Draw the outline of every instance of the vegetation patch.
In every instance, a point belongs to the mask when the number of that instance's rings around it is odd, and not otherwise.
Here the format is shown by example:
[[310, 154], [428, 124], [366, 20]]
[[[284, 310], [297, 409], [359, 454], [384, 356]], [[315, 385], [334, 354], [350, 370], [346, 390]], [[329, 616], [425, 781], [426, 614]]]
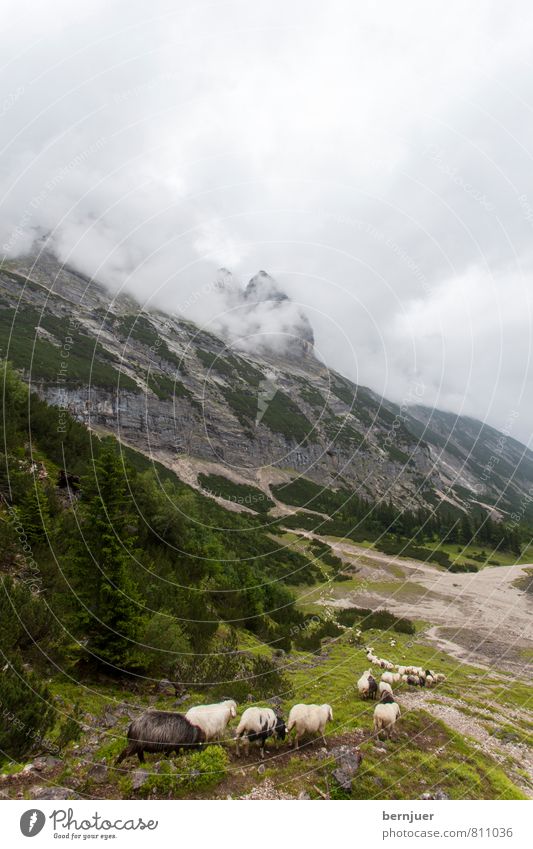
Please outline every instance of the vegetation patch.
[[204, 490], [212, 495], [223, 498], [228, 501], [245, 506], [257, 513], [267, 513], [274, 506], [274, 502], [261, 490], [248, 484], [244, 484], [236, 483], [220, 475], [206, 474], [199, 474], [198, 480]]

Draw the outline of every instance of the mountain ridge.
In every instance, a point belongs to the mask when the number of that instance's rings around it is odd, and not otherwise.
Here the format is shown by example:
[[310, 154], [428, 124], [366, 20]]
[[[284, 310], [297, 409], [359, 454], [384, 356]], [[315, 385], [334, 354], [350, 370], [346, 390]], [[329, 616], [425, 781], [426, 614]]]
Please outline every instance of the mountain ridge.
[[[266, 348], [253, 352], [177, 316], [158, 310], [143, 310], [129, 294], [112, 295], [100, 284], [43, 253], [7, 262], [0, 271], [1, 354], [12, 361], [43, 400], [64, 408], [95, 431], [111, 432], [131, 446], [193, 476], [195, 467], [253, 482], [268, 493], [270, 484], [302, 476], [326, 487], [355, 489], [364, 499], [389, 501], [399, 507], [426, 508], [444, 504], [460, 512], [483, 509], [496, 518], [507, 518], [518, 510], [529, 516], [528, 488], [533, 484], [533, 453], [512, 437], [474, 419], [417, 405], [401, 407], [325, 366], [314, 356], [312, 326], [297, 325], [298, 342], [283, 352]], [[289, 300], [266, 272], [259, 272], [252, 287], [254, 297], [277, 304]]]

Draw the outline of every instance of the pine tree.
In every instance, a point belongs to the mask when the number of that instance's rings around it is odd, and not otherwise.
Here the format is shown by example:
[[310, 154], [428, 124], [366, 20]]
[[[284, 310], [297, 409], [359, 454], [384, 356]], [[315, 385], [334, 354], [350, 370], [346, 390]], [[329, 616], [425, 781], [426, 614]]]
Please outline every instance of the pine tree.
[[82, 479], [83, 502], [80, 510], [81, 530], [71, 568], [72, 582], [78, 597], [76, 621], [78, 631], [85, 637], [87, 649], [97, 661], [123, 670], [138, 668], [141, 663], [140, 653], [136, 644], [142, 624], [140, 609], [140, 595], [131, 574], [136, 548], [136, 537], [132, 529], [133, 518], [129, 506], [129, 494], [123, 465], [112, 445], [104, 445], [94, 465], [94, 474]]

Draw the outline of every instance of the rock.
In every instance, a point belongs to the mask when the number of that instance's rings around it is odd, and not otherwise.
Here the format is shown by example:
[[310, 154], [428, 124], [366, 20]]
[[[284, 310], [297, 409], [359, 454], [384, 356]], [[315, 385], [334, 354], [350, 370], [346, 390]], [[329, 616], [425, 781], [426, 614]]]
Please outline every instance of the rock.
[[185, 702], [189, 699], [189, 695], [190, 694], [186, 693], [185, 694], [176, 699], [173, 706], [177, 707], [184, 703]]
[[265, 768], [266, 769], [264, 764], [262, 764], [257, 768], [257, 772], [260, 774], [262, 774], [265, 772]]
[[356, 774], [363, 758], [362, 754], [358, 748], [352, 748], [346, 745], [342, 745], [331, 750], [330, 754], [335, 760], [336, 768], [332, 771], [332, 776], [339, 786], [345, 791], [350, 792], [352, 788], [352, 781]]
[[36, 770], [41, 771], [47, 769], [51, 769], [58, 765], [62, 763], [61, 759], [50, 755], [44, 755], [46, 756], [41, 756], [35, 759], [33, 765]]
[[33, 763], [30, 763], [25, 765], [21, 771], [22, 774], [27, 774], [36, 770], [36, 768]]
[[156, 692], [159, 694], [167, 694], [174, 695], [176, 692], [175, 688], [173, 684], [170, 680], [166, 679], [161, 679], [156, 686]]
[[437, 800], [449, 800], [450, 796], [446, 793], [440, 788], [439, 788], [435, 791], [434, 795], [434, 799]]
[[387, 750], [385, 748], [377, 746], [375, 746], [375, 751], [381, 754], [386, 754], [387, 752]]
[[450, 796], [444, 792], [442, 788], [438, 788], [432, 793], [426, 792], [420, 796], [420, 800], [449, 800]]
[[141, 788], [145, 783], [150, 773], [145, 769], [138, 769], [134, 771], [132, 778], [132, 786], [133, 790], [137, 790]]
[[71, 798], [76, 795], [69, 788], [37, 786], [37, 785], [29, 789], [30, 798], [34, 799], [53, 800], [65, 800]]
[[94, 782], [98, 784], [103, 783], [106, 781], [108, 774], [108, 769], [106, 765], [102, 763], [96, 764], [88, 771], [88, 777]]
[[301, 800], [310, 800], [311, 798], [310, 794], [307, 791], [303, 790], [299, 792], [298, 799]]
[[255, 698], [253, 694], [249, 693], [246, 698], [247, 702], [253, 703], [255, 700]]
[[0, 791], [0, 800], [7, 800], [10, 798], [9, 794], [5, 791]]

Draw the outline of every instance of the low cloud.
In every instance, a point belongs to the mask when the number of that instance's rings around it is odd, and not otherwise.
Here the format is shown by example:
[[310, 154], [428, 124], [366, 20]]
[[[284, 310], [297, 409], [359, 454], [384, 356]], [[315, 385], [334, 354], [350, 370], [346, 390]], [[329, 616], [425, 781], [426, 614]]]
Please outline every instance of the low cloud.
[[[515, 435], [527, 441], [533, 428], [533, 412], [523, 388], [531, 382], [530, 278], [533, 271], [532, 79], [529, 68], [533, 13], [525, 0], [504, 9], [499, 3], [370, 3], [273, 2], [263, 7], [237, 0], [222, 5], [104, 2], [73, 4], [54, 0], [28, 14], [22, 3], [8, 3], [0, 45], [2, 51], [0, 175], [0, 248], [8, 258], [25, 252], [43, 236], [60, 258], [117, 290], [131, 290], [145, 305], [181, 311], [199, 322], [221, 326], [237, 340], [281, 336], [305, 314], [313, 325], [317, 352], [329, 365], [399, 401], [416, 377], [427, 387], [427, 401], [503, 425], [511, 409], [518, 410]], [[253, 309], [208, 286], [221, 265], [229, 267], [241, 287], [263, 267], [292, 299], [281, 307], [268, 299]]]

